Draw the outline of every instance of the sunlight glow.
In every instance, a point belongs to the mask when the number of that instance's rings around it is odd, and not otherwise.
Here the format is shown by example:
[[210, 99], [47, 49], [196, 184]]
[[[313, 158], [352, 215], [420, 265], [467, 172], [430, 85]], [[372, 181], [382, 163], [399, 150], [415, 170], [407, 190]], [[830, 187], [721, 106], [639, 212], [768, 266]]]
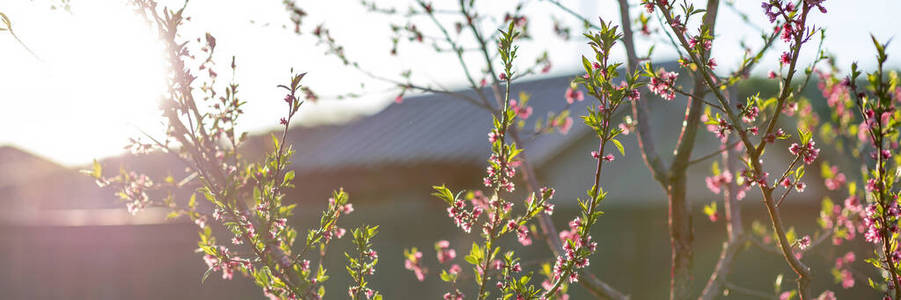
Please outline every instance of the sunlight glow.
[[32, 3], [19, 3], [11, 16], [14, 28], [25, 44], [34, 51], [37, 57], [28, 54], [21, 45], [5, 36], [0, 45], [4, 52], [23, 52], [27, 55], [11, 55], [0, 57], [0, 62], [4, 67], [0, 79], [4, 83], [0, 94], [5, 107], [13, 107], [14, 111], [6, 111], [0, 120], [3, 136], [13, 135], [15, 145], [27, 148], [40, 155], [50, 157], [64, 164], [84, 163], [86, 157], [101, 157], [121, 152], [129, 137], [140, 135], [138, 128], [147, 131], [161, 131], [158, 108], [159, 98], [165, 87], [165, 62], [161, 45], [150, 26], [126, 4], [107, 1], [87, 1], [73, 7], [71, 12], [50, 10], [46, 7]]

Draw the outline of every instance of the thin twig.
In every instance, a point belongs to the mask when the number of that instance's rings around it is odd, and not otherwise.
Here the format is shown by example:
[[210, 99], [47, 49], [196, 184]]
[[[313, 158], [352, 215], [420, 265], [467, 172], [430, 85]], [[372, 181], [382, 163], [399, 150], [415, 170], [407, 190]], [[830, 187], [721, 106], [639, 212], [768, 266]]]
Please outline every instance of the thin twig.
[[740, 142], [736, 141], [731, 143], [720, 149], [714, 152], [700, 157], [692, 160], [687, 164], [691, 165], [696, 164], [713, 157], [737, 146]]
[[765, 292], [760, 291], [739, 286], [731, 282], [725, 282], [725, 286], [729, 289], [746, 295], [753, 296], [763, 299], [777, 299], [776, 295], [772, 295]]

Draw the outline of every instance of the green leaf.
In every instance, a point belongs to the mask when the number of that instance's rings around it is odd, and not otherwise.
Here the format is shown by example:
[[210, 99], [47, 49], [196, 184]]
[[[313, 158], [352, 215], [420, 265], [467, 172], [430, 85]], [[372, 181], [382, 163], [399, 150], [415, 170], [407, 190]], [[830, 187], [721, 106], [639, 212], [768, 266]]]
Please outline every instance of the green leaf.
[[592, 70], [592, 65], [588, 59], [583, 55], [582, 58], [582, 62], [583, 66], [588, 74], [591, 74]]
[[828, 162], [825, 162], [821, 163], [821, 176], [825, 178], [833, 178], [835, 175], [832, 171], [830, 166], [829, 166]]
[[177, 211], [172, 211], [167, 214], [166, 219], [169, 220], [174, 219], [181, 215], [181, 213]]
[[452, 282], [456, 281], [457, 275], [458, 274], [453, 274], [449, 273], [445, 270], [442, 270], [442, 272], [440, 276], [441, 279], [446, 282]]
[[801, 178], [803, 177], [805, 173], [805, 169], [804, 165], [802, 165], [798, 167], [795, 172], [795, 176], [796, 180]]
[[453, 206], [455, 200], [455, 196], [453, 194], [445, 185], [440, 185], [442, 186], [433, 186], [434, 191], [431, 195], [439, 198], [445, 201], [449, 206]]
[[283, 181], [283, 185], [288, 183], [292, 182], [295, 177], [295, 172], [296, 171], [292, 170], [285, 173]]
[[96, 179], [100, 179], [102, 176], [102, 167], [100, 163], [95, 159], [96, 160], [93, 160], [92, 168], [89, 170], [81, 170], [81, 173], [86, 174]]
[[704, 208], [703, 210], [705, 215], [710, 216], [716, 214], [717, 210], [717, 203], [714, 201], [709, 204], [704, 206]]
[[623, 156], [625, 156], [625, 153], [624, 148], [620, 141], [619, 141], [616, 139], [612, 139], [609, 141], [613, 142], [613, 143], [621, 154]]
[[274, 133], [270, 135], [273, 143], [273, 148], [275, 149], [279, 149], [279, 141], [276, 135]]

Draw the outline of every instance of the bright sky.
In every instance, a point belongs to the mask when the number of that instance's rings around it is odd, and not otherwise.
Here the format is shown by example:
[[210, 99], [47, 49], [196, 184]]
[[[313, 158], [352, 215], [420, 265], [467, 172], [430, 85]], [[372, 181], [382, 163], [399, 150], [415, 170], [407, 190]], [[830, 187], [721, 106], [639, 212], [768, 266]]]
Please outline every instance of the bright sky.
[[[70, 166], [85, 164], [93, 159], [121, 153], [129, 137], [140, 136], [142, 130], [158, 137], [163, 129], [157, 108], [160, 94], [165, 88], [165, 72], [161, 49], [150, 28], [123, 0], [72, 1], [72, 11], [50, 10], [50, 1], [9, 0], [0, 3], [0, 10], [9, 16], [18, 35], [37, 56], [33, 56], [7, 34], [0, 34], [0, 145], [10, 144]], [[372, 113], [390, 103], [394, 96], [383, 92], [387, 86], [340, 66], [336, 58], [323, 56], [323, 48], [314, 46], [312, 36], [296, 36], [290, 29], [288, 15], [280, 1], [191, 1], [186, 12], [193, 19], [182, 32], [191, 39], [210, 31], [217, 39], [218, 60], [223, 68], [235, 54], [239, 67], [237, 76], [243, 98], [248, 101], [243, 118], [244, 129], [256, 132], [275, 127], [282, 112], [282, 92], [274, 87], [288, 78], [290, 68], [310, 72], [303, 82], [325, 95], [364, 91], [370, 92], [361, 99], [323, 101], [303, 107], [299, 124], [336, 122], [361, 113]], [[390, 57], [389, 22], [404, 24], [401, 20], [372, 14], [359, 7], [357, 0], [334, 0], [330, 1], [297, 1], [310, 15], [304, 22], [305, 30], [325, 21], [350, 56], [359, 59], [366, 68], [395, 79], [400, 71], [414, 67], [421, 82], [458, 86], [463, 83], [462, 71], [452, 58], [401, 46], [401, 57]], [[895, 15], [901, 8], [901, 1], [884, 0], [856, 1], [829, 0], [824, 3], [830, 11], [827, 15], [815, 14], [813, 21], [829, 29], [825, 47], [837, 56], [840, 65], [847, 66], [853, 59], [872, 67], [872, 47], [867, 34], [871, 32], [882, 40], [893, 37], [901, 26], [901, 19]], [[551, 76], [572, 73], [578, 69], [579, 54], [587, 52], [575, 26], [574, 39], [568, 42], [553, 38], [548, 12], [560, 19], [579, 24], [545, 1], [533, 1], [525, 10], [530, 16], [530, 29], [537, 42], [521, 44], [522, 61], [531, 61], [536, 53], [548, 49], [554, 66]], [[741, 56], [736, 42], [744, 37], [757, 46], [757, 32], [743, 24], [730, 9], [723, 7], [718, 22], [718, 35], [714, 53], [723, 70], [734, 68]], [[563, 2], [587, 16], [618, 20], [616, 1], [572, 0]], [[758, 26], [765, 26], [758, 1], [737, 1], [741, 9], [757, 19]], [[499, 16], [516, 1], [483, 1], [484, 9]], [[889, 48], [891, 65], [898, 66], [901, 48], [894, 44]], [[417, 23], [425, 32], [436, 34], [428, 20], [418, 19]], [[673, 58], [672, 52], [658, 46], [657, 58]], [[764, 72], [776, 65], [773, 55], [757, 71]], [[436, 1], [435, 6], [440, 9], [458, 1]], [[227, 81], [231, 74], [223, 69], [219, 81]], [[648, 42], [639, 42], [640, 52], [647, 49]], [[479, 63], [477, 56], [467, 56], [468, 61]], [[379, 1], [383, 3], [404, 3], [408, 1]]]

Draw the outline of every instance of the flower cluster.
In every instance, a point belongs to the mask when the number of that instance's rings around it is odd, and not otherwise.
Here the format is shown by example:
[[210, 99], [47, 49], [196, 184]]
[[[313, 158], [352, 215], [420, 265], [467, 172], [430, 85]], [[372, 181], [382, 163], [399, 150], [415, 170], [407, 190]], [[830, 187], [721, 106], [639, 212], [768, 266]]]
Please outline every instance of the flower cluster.
[[146, 207], [150, 201], [146, 191], [153, 186], [153, 182], [150, 178], [143, 174], [138, 174], [131, 172], [123, 179], [127, 184], [122, 189], [122, 193], [119, 194], [122, 199], [129, 202], [126, 203], [127, 209], [130, 214], [135, 215], [140, 210]]
[[[823, 0], [807, 0], [800, 2], [803, 6], [800, 12], [794, 1], [772, 0], [763, 1], [761, 6], [770, 23], [775, 23], [780, 18], [785, 21], [780, 24], [777, 23], [774, 30], [786, 44], [788, 42], [793, 50], [800, 48], [800, 45], [808, 41], [816, 30], [812, 29], [808, 30], [805, 23], [808, 12], [815, 7], [825, 14], [827, 11], [822, 4]], [[784, 65], [788, 65], [792, 63], [792, 51], [786, 51], [781, 54], [779, 60], [780, 64]]]
[[358, 254], [356, 258], [351, 258], [350, 254], [344, 253], [348, 259], [346, 268], [353, 281], [353, 285], [348, 288], [348, 294], [353, 300], [362, 299], [364, 295], [366, 300], [381, 298], [378, 292], [368, 287], [369, 282], [367, 281], [365, 276], [370, 276], [375, 274], [375, 266], [378, 261], [378, 254], [372, 247], [372, 239], [378, 232], [378, 226], [365, 226], [352, 230], [353, 241]]
[[423, 254], [414, 247], [409, 250], [404, 250], [405, 263], [404, 263], [405, 269], [409, 270], [413, 272], [418, 281], [425, 281], [425, 274], [427, 273], [427, 269], [422, 266], [421, 262]]
[[230, 254], [229, 249], [223, 246], [218, 246], [213, 253], [204, 255], [203, 260], [211, 271], [222, 271], [222, 279], [231, 280], [233, 277], [234, 270], [240, 270], [244, 271], [249, 270], [252, 268], [250, 261]]
[[513, 192], [515, 188], [515, 185], [512, 180], [516, 173], [516, 170], [513, 165], [513, 161], [508, 160], [503, 162], [500, 155], [492, 154], [489, 159], [489, 166], [486, 168], [487, 176], [483, 178], [483, 182], [486, 187], [499, 187], [508, 192]]
[[846, 254], [840, 257], [836, 258], [835, 263], [833, 270], [833, 274], [837, 282], [840, 282], [843, 288], [848, 289], [854, 287], [855, 281], [850, 264], [851, 265], [856, 260], [856, 256], [854, 252], [847, 252]]
[[513, 251], [507, 251], [501, 259], [495, 261], [494, 268], [500, 272], [496, 287], [503, 292], [503, 298], [512, 299], [537, 299], [541, 291], [537, 287], [527, 284], [531, 279], [532, 274], [519, 275], [524, 270], [515, 256]]
[[824, 163], [823, 166], [823, 171], [821, 172], [824, 178], [824, 184], [828, 190], [833, 191], [838, 189], [845, 185], [847, 180], [845, 174], [839, 171], [838, 166], [834, 166], [828, 167], [828, 165]]
[[566, 135], [571, 128], [573, 124], [573, 118], [566, 116], [560, 118], [554, 118], [548, 121], [551, 128], [556, 128], [562, 134]]
[[527, 105], [525, 98], [520, 104], [515, 100], [510, 100], [510, 109], [514, 111], [517, 117], [524, 120], [529, 118], [533, 112], [533, 108]]
[[591, 236], [582, 237], [581, 233], [586, 227], [584, 223], [580, 218], [576, 218], [569, 223], [570, 231], [564, 231], [560, 232], [561, 238], [565, 237], [563, 249], [565, 254], [557, 257], [553, 269], [554, 280], [559, 281], [563, 276], [570, 283], [578, 281], [578, 269], [586, 268], [589, 264], [588, 257], [596, 251], [597, 246], [596, 242], [591, 241]]
[[730, 171], [726, 170], [721, 173], [706, 177], [705, 180], [708, 189], [712, 192], [716, 194], [720, 194], [721, 190], [725, 185], [729, 184], [732, 180], [732, 175]]
[[650, 80], [648, 84], [648, 87], [650, 91], [666, 100], [671, 101], [675, 99], [675, 83], [679, 73], [673, 72], [668, 72], [661, 67], [658, 71], [651, 73]]
[[885, 234], [894, 234], [898, 232], [898, 222], [901, 221], [901, 209], [897, 202], [893, 202], [883, 208], [880, 204], [874, 203], [867, 206], [864, 211], [863, 224], [865, 228], [864, 236], [866, 241], [872, 243], [877, 244], [883, 241]]
[[797, 143], [793, 143], [789, 148], [790, 153], [803, 159], [804, 163], [811, 164], [819, 156], [820, 149], [815, 147], [815, 143], [812, 139], [801, 145]]
[[448, 292], [443, 295], [443, 299], [446, 300], [462, 300], [464, 299], [464, 295], [461, 291], [457, 290], [456, 290], [452, 292]]
[[450, 248], [450, 244], [447, 240], [442, 240], [435, 243], [435, 249], [438, 261], [443, 264], [448, 262], [456, 257], [456, 251], [452, 248]]
[[[469, 209], [463, 200], [454, 197], [452, 201], [447, 209], [448, 215], [453, 220], [455, 225], [460, 228], [466, 233], [470, 233], [473, 226], [485, 208], [474, 204], [478, 203], [473, 198], [473, 204]], [[445, 194], [440, 197], [447, 197]]]
[[580, 102], [584, 100], [584, 95], [582, 91], [574, 88], [573, 87], [569, 87], [565, 92], [565, 98], [567, 103], [570, 104], [574, 103], [576, 101], [580, 101]]

